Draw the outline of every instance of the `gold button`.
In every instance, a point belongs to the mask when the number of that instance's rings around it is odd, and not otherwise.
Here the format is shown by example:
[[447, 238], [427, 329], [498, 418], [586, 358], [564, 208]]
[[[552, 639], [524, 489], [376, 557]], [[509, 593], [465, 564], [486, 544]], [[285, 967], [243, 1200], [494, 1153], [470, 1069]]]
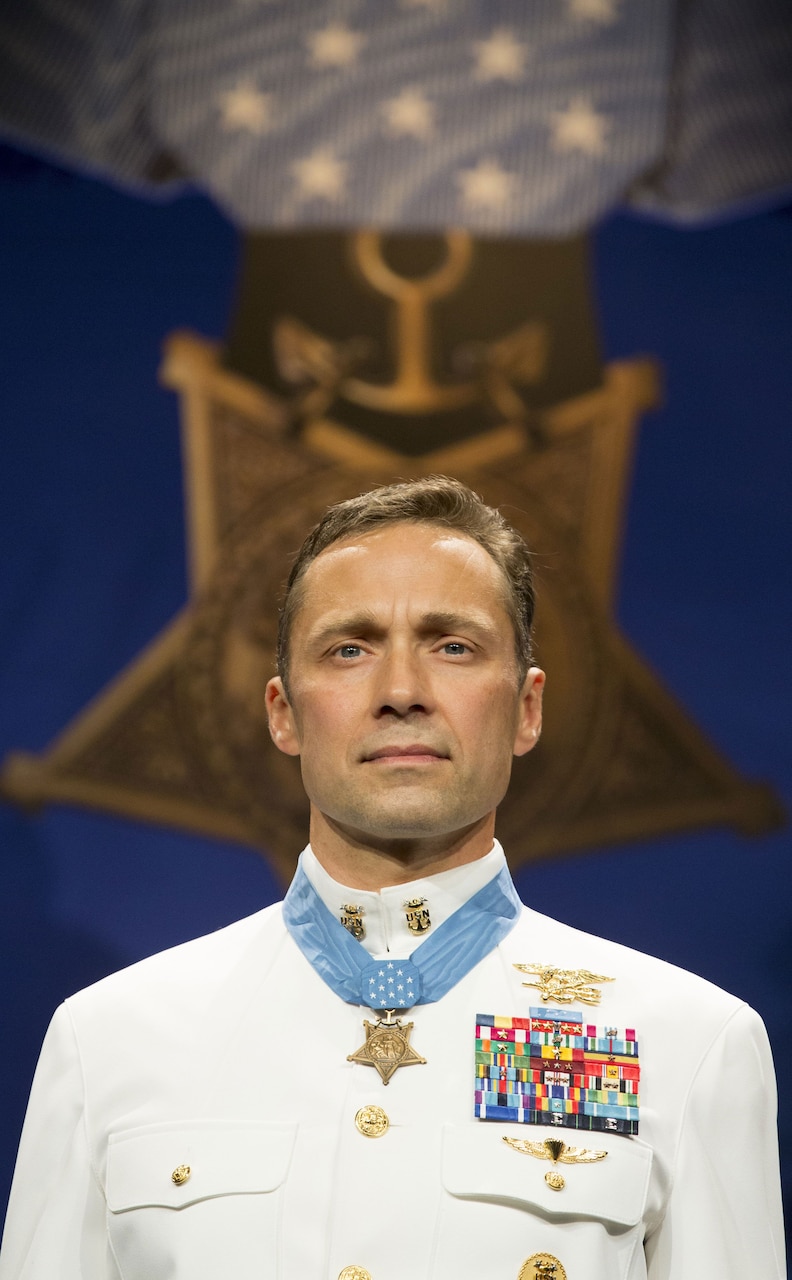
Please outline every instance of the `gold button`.
[[370, 1273], [364, 1268], [355, 1265], [351, 1265], [343, 1268], [338, 1277], [338, 1280], [372, 1280]]
[[517, 1280], [566, 1280], [566, 1272], [560, 1261], [554, 1256], [547, 1253], [534, 1253], [522, 1266]]
[[191, 1177], [191, 1166], [182, 1164], [176, 1167], [173, 1171], [171, 1176], [173, 1183], [179, 1186], [185, 1183]]
[[365, 1136], [375, 1138], [383, 1135], [389, 1129], [389, 1118], [383, 1109], [376, 1105], [368, 1105], [359, 1109], [355, 1116], [355, 1124], [360, 1133]]

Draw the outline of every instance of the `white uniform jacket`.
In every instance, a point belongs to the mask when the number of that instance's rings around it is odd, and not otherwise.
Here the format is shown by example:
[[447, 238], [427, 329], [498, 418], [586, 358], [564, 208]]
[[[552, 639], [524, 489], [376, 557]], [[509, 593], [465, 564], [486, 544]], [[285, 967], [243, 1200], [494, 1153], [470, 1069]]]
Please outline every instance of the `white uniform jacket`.
[[[555, 1280], [779, 1280], [784, 1275], [772, 1064], [761, 1020], [747, 1005], [684, 971], [525, 909], [509, 936], [438, 1002], [413, 1008], [412, 1047], [428, 1062], [399, 1069], [386, 1087], [373, 1068], [346, 1060], [364, 1041], [365, 1008], [345, 1004], [319, 977], [290, 938], [277, 904], [221, 931], [136, 964], [69, 999], [55, 1015], [40, 1058], [21, 1146], [0, 1262], [0, 1280], [336, 1280], [341, 1274], [381, 1280], [515, 1280], [550, 1275]], [[642, 1073], [639, 1136], [474, 1119], [474, 1040], [477, 1015], [524, 1016], [543, 1001], [513, 965], [536, 962], [608, 975], [597, 1009], [583, 1009], [584, 1021], [636, 1028]], [[554, 1191], [543, 1178], [551, 1165], [507, 1146], [504, 1136], [536, 1140], [559, 1136], [570, 1145], [608, 1151], [599, 1162], [563, 1165], [564, 1189]], [[376, 1139], [359, 1132], [354, 1117], [368, 1103], [384, 1108], [391, 1126]], [[524, 1266], [536, 1254], [556, 1272]], [[171, 1174], [183, 1164], [191, 1173], [179, 1186]]]

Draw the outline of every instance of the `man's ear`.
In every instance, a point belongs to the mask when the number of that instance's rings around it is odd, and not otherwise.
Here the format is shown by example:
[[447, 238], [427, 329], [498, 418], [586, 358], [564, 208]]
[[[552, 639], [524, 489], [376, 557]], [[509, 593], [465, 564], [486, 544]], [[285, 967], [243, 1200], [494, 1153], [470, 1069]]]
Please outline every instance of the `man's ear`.
[[270, 734], [275, 745], [287, 755], [296, 756], [300, 755], [300, 745], [293, 713], [280, 676], [275, 676], [268, 681], [265, 693], [265, 702]]
[[527, 673], [520, 692], [520, 702], [518, 722], [514, 746], [514, 756], [523, 756], [535, 746], [539, 738], [542, 725], [542, 698], [546, 675], [540, 668], [532, 667]]

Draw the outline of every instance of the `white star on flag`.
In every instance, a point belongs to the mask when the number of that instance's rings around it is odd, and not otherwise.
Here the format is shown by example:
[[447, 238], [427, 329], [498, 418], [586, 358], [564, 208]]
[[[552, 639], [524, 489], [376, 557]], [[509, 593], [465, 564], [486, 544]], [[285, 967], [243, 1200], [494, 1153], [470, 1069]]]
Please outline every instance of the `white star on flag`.
[[250, 81], [246, 81], [219, 95], [218, 101], [222, 116], [222, 128], [227, 131], [243, 129], [260, 136], [271, 128], [271, 108], [273, 96], [258, 90]]
[[307, 36], [307, 40], [311, 53], [311, 62], [315, 67], [344, 67], [352, 65], [356, 61], [364, 40], [362, 35], [341, 24], [331, 24], [326, 27]]
[[619, 0], [569, 0], [570, 6], [570, 17], [593, 21], [604, 24], [609, 24], [615, 21], [617, 17], [617, 7]]
[[385, 116], [388, 130], [391, 134], [409, 136], [424, 139], [432, 134], [434, 126], [434, 106], [419, 89], [406, 88], [396, 97], [388, 100], [382, 104], [382, 111]]
[[347, 166], [325, 147], [318, 147], [309, 155], [293, 162], [292, 170], [302, 196], [309, 200], [314, 196], [323, 200], [340, 200], [344, 194], [344, 187], [347, 182]]
[[481, 160], [474, 169], [462, 170], [458, 175], [458, 182], [461, 188], [464, 203], [471, 206], [499, 209], [510, 199], [514, 189], [515, 175], [503, 169], [498, 162]]
[[607, 118], [595, 112], [590, 101], [581, 97], [573, 99], [566, 111], [552, 112], [550, 117], [553, 134], [553, 144], [556, 149], [566, 151], [578, 150], [590, 155], [603, 155], [606, 150], [605, 134], [610, 124]]
[[517, 41], [508, 29], [498, 29], [485, 41], [478, 41], [474, 43], [476, 62], [475, 79], [486, 81], [500, 79], [515, 81], [522, 77], [524, 70], [524, 64], [529, 51], [528, 45]]

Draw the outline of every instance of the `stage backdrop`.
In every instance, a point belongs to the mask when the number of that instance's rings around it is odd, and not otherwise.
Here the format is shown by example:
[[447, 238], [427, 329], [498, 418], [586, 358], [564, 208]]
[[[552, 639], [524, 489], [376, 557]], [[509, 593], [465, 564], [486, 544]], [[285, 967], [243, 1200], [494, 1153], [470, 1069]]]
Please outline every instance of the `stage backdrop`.
[[[0, 318], [3, 419], [0, 514], [3, 578], [0, 624], [0, 750], [40, 750], [172, 617], [186, 599], [184, 519], [176, 398], [156, 382], [164, 337], [178, 327], [220, 338], [232, 312], [238, 241], [232, 226], [206, 198], [194, 194], [154, 203], [9, 151], [4, 152], [0, 204]], [[789, 407], [792, 402], [792, 218], [783, 210], [701, 229], [671, 229], [634, 216], [610, 217], [595, 234], [596, 291], [607, 359], [650, 353], [665, 366], [664, 405], [642, 422], [625, 534], [618, 611], [626, 635], [719, 747], [747, 775], [768, 780], [792, 808], [789, 659], [790, 595]], [[52, 808], [34, 815], [0, 807], [0, 970], [3, 987], [3, 1050], [0, 1066], [0, 1201], [5, 1199], [37, 1049], [52, 1010], [65, 995], [117, 968], [264, 906], [281, 893], [266, 860], [247, 849], [75, 810]], [[792, 1036], [789, 1019], [792, 966], [792, 881], [788, 868], [788, 830], [751, 840], [717, 830], [582, 854], [521, 870], [517, 887], [531, 906], [689, 968], [745, 997], [766, 1019], [777, 1056], [786, 1160], [792, 1158]]]

